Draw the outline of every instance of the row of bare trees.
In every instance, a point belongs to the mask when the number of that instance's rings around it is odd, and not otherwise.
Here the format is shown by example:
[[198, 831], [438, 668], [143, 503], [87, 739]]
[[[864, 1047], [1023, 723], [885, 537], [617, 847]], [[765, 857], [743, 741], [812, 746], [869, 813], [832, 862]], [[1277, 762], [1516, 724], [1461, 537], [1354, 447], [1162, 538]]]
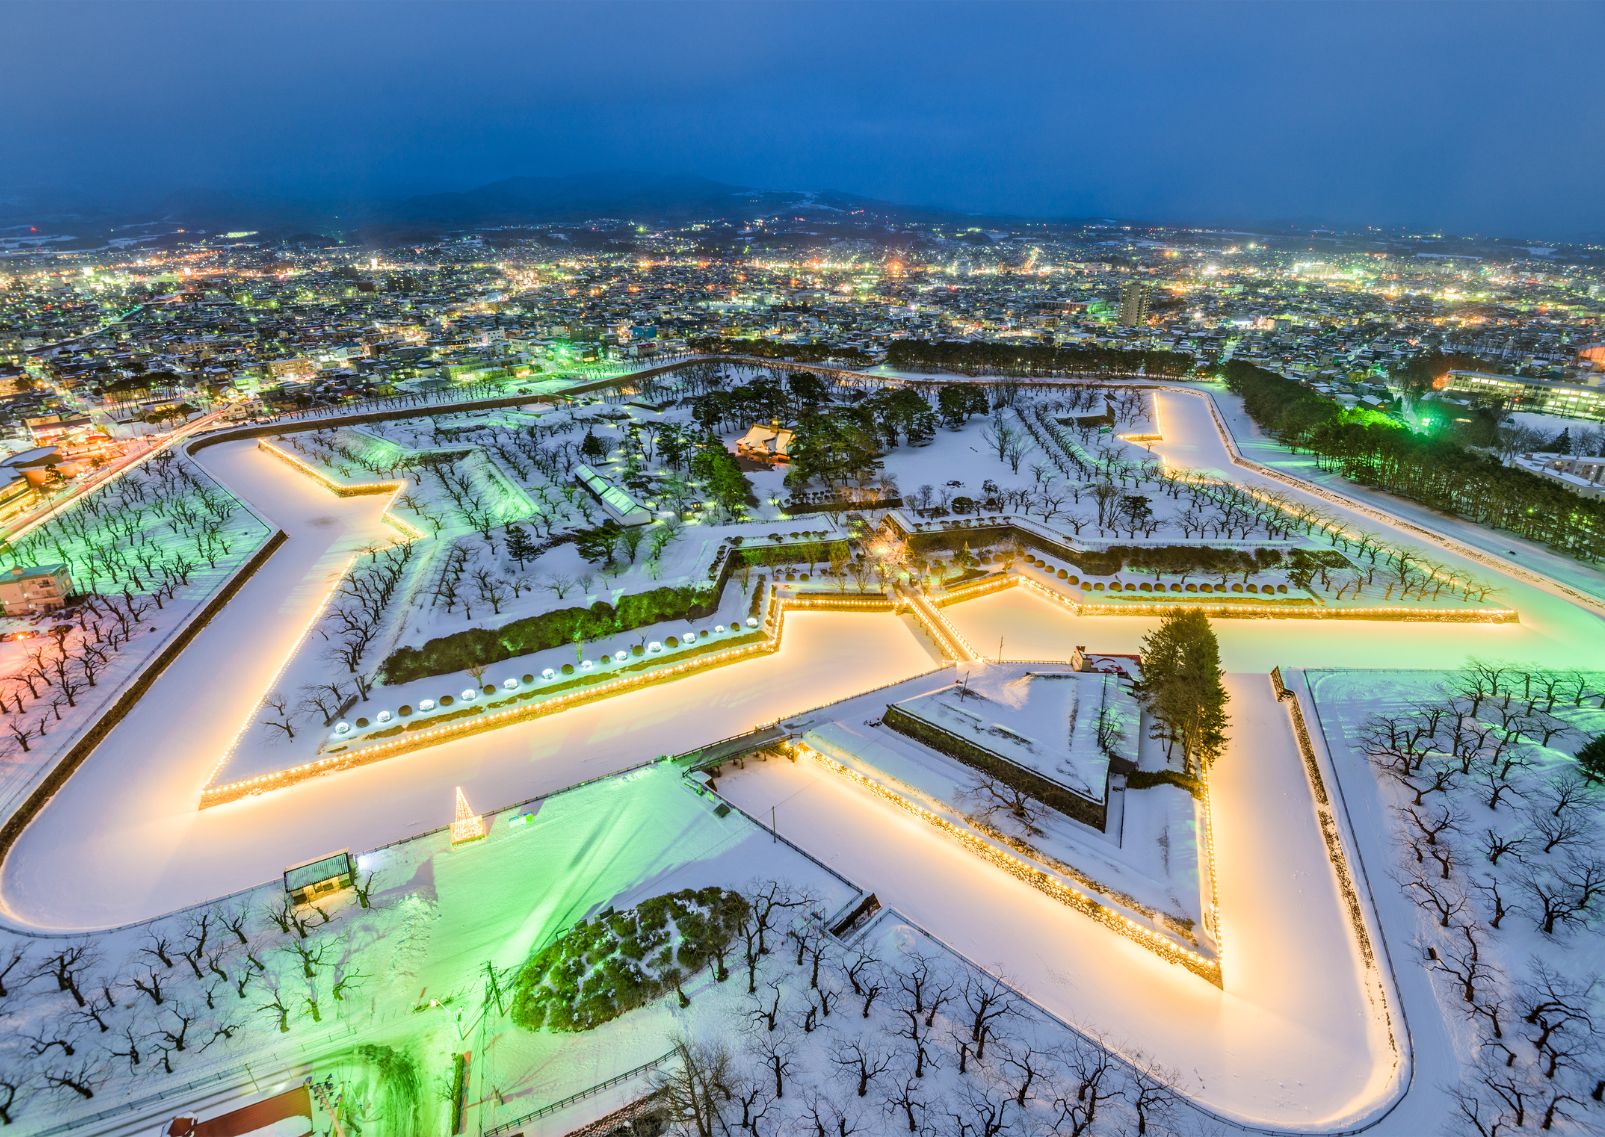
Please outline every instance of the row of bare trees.
[[[989, 1137], [1157, 1133], [1198, 1120], [1170, 1091], [1175, 1075], [1146, 1062], [1121, 1059], [1099, 1038], [1076, 1034], [1046, 1018], [1003, 981], [932, 947], [904, 950], [874, 932], [845, 942], [824, 928], [815, 901], [768, 883], [750, 891], [754, 903], [740, 937], [742, 998], [723, 1017], [679, 1038], [654, 1090], [657, 1111], [672, 1133], [703, 1137], [803, 1134], [822, 1137], [894, 1132]], [[730, 975], [720, 958], [708, 967], [713, 982]]]
[[[7, 1026], [0, 1040], [0, 1126], [48, 1111], [52, 1097], [66, 1103], [88, 1103], [113, 1085], [125, 1097], [130, 1079], [159, 1078], [181, 1072], [187, 1061], [284, 1033], [336, 1019], [362, 989], [368, 976], [358, 968], [352, 939], [340, 933], [332, 910], [274, 900], [257, 912], [237, 903], [200, 908], [109, 938], [35, 942], [10, 937], [0, 944], [0, 1016]], [[355, 882], [358, 906], [373, 907], [374, 877], [370, 873]]]
[[1572, 671], [1549, 673], [1474, 661], [1439, 691], [1397, 712], [1376, 715], [1364, 725], [1361, 740], [1374, 765], [1401, 790], [1395, 811], [1402, 840], [1401, 886], [1422, 912], [1419, 947], [1448, 1007], [1460, 1008], [1477, 1039], [1474, 1060], [1453, 1089], [1453, 1132], [1492, 1137], [1528, 1129], [1547, 1131], [1596, 1120], [1605, 1092], [1605, 997], [1594, 965], [1576, 951], [1605, 915], [1605, 861], [1599, 817], [1605, 793], [1578, 773], [1567, 755], [1583, 735], [1578, 725], [1597, 707], [1605, 676]]

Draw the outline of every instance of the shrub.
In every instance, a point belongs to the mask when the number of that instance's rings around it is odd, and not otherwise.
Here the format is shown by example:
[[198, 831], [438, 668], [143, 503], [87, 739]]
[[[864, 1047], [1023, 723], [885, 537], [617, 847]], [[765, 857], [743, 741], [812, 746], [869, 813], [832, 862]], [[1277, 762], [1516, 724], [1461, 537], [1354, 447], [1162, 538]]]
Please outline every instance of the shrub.
[[581, 1031], [597, 1027], [673, 989], [673, 971], [696, 971], [729, 947], [749, 909], [742, 895], [713, 886], [650, 898], [631, 910], [607, 910], [570, 928], [523, 964], [514, 984], [511, 1012], [512, 1021], [530, 1030]]
[[396, 683], [463, 670], [473, 665], [493, 663], [574, 642], [598, 639], [612, 634], [670, 620], [696, 620], [713, 614], [718, 598], [711, 589], [667, 586], [621, 596], [615, 606], [600, 600], [590, 606], [560, 609], [516, 620], [496, 629], [472, 628], [431, 640], [418, 647], [400, 647], [385, 660], [382, 669], [385, 682]]

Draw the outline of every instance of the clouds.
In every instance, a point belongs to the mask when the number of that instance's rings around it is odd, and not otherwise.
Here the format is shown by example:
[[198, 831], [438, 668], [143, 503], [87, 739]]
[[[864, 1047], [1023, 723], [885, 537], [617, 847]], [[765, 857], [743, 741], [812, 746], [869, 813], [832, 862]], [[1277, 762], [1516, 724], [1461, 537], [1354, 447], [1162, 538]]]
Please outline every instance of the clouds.
[[155, 187], [252, 186], [305, 195], [454, 189], [509, 175], [631, 166], [693, 172], [754, 185], [845, 189], [905, 200], [1047, 216], [1091, 213], [1236, 220], [1294, 215], [1543, 233], [1605, 229], [1590, 188], [1605, 178], [1605, 91], [1575, 58], [1574, 45], [1605, 42], [1605, 9], [1593, 5], [1073, 4], [241, 4], [9, 5], [0, 15], [24, 50], [0, 78], [0, 94], [19, 111], [3, 126], [12, 179]]

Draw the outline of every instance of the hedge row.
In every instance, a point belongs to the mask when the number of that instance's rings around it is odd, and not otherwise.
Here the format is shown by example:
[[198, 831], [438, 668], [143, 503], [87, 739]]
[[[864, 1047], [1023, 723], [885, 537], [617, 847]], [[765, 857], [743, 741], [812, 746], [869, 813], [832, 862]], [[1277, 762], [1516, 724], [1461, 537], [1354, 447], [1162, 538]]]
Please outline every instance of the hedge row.
[[1106, 823], [1106, 803], [1092, 801], [1045, 777], [973, 742], [924, 721], [894, 705], [888, 705], [883, 721], [886, 726], [1015, 789], [1028, 794], [1054, 810], [1102, 830]]
[[929, 532], [915, 530], [908, 534], [909, 543], [919, 551], [948, 550], [1006, 539], [1018, 540], [1022, 546], [1042, 551], [1075, 565], [1081, 572], [1093, 576], [1112, 576], [1129, 566], [1135, 570], [1176, 574], [1201, 573], [1250, 573], [1282, 565], [1285, 556], [1276, 548], [1241, 549], [1179, 544], [1156, 546], [1112, 545], [1105, 549], [1081, 549], [1047, 539], [1034, 531], [1006, 523], [980, 527]]
[[1160, 785], [1175, 785], [1195, 797], [1201, 796], [1201, 785], [1197, 779], [1187, 774], [1170, 770], [1149, 771], [1140, 769], [1131, 771], [1127, 776], [1126, 788], [1134, 790], [1149, 788]]
[[460, 671], [475, 665], [489, 664], [569, 643], [587, 641], [665, 621], [702, 619], [716, 612], [718, 592], [708, 589], [666, 586], [620, 597], [617, 606], [600, 600], [588, 607], [564, 608], [516, 620], [495, 629], [473, 628], [435, 638], [417, 647], [405, 646], [397, 649], [384, 662], [380, 671], [384, 682], [394, 684]]

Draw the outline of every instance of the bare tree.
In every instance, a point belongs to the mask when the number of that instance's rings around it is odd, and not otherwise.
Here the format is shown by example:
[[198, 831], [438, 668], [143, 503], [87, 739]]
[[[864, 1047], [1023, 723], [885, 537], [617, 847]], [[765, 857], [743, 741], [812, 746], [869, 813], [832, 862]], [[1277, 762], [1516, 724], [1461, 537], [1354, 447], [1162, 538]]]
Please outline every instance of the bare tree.
[[[29, 973], [25, 965], [28, 960], [26, 947], [19, 944], [12, 944], [0, 957], [0, 998], [5, 998], [14, 991], [34, 978], [37, 973]], [[18, 982], [11, 982], [10, 974], [19, 967], [23, 969]]]
[[1177, 1079], [1174, 1072], [1150, 1066], [1140, 1061], [1134, 1061], [1130, 1073], [1129, 1100], [1136, 1117], [1138, 1137], [1145, 1137], [1152, 1122], [1166, 1123], [1176, 1108], [1176, 1098], [1171, 1088]]
[[1500, 858], [1507, 854], [1516, 854], [1519, 861], [1521, 852], [1529, 842], [1525, 835], [1507, 835], [1489, 827], [1485, 832], [1482, 848], [1490, 864], [1497, 864]]
[[756, 1049], [762, 1064], [773, 1083], [775, 1100], [784, 1099], [785, 1078], [794, 1070], [795, 1048], [784, 1032], [776, 1032], [772, 1034], [766, 1033], [760, 1037]]
[[715, 1137], [725, 1131], [721, 1105], [730, 1098], [730, 1055], [721, 1045], [701, 1044], [682, 1037], [674, 1042], [674, 1061], [665, 1066], [655, 1081], [670, 1124], [698, 1137]]
[[768, 1031], [772, 1032], [776, 1029], [780, 1019], [781, 993], [781, 982], [772, 980], [766, 984], [769, 991], [768, 997], [753, 997], [754, 1006], [747, 1014], [755, 1026], [761, 1026]]
[[1100, 1039], [1078, 1037], [1072, 1045], [1066, 1066], [1066, 1074], [1069, 1080], [1067, 1091], [1056, 1098], [1053, 1104], [1056, 1117], [1055, 1132], [1078, 1137], [1091, 1131], [1103, 1103], [1121, 1095], [1112, 1077], [1112, 1067], [1109, 1052]]
[[1449, 942], [1431, 961], [1430, 969], [1446, 975], [1457, 985], [1462, 1001], [1468, 1004], [1475, 1004], [1480, 984], [1492, 979], [1494, 973], [1490, 964], [1482, 957], [1481, 948], [1472, 924], [1462, 924], [1457, 927], [1461, 938]]
[[966, 795], [974, 805], [973, 816], [989, 824], [993, 824], [998, 813], [1003, 812], [1013, 819], [1028, 836], [1040, 836], [1042, 831], [1039, 825], [1044, 808], [1040, 802], [1021, 789], [993, 778], [984, 776], [976, 779], [967, 789]]
[[48, 975], [55, 979], [59, 991], [69, 993], [79, 1008], [86, 1006], [86, 1000], [81, 990], [81, 982], [85, 972], [94, 961], [85, 945], [75, 945], [62, 949], [47, 959], [35, 974]]
[[1018, 1013], [1012, 990], [998, 977], [985, 974], [978, 976], [972, 974], [966, 976], [961, 993], [961, 998], [966, 1014], [970, 1038], [977, 1059], [985, 1059], [986, 1042], [994, 1035], [998, 1021]]
[[1535, 841], [1542, 840], [1541, 852], [1548, 854], [1557, 848], [1569, 848], [1593, 838], [1593, 826], [1588, 816], [1579, 805], [1559, 804], [1552, 809], [1546, 809], [1544, 803], [1533, 806], [1527, 814], [1531, 827], [1537, 834]]
[[263, 707], [268, 716], [261, 720], [263, 725], [282, 731], [287, 739], [293, 739], [295, 735], [294, 723], [297, 716], [291, 707], [289, 699], [281, 693], [275, 692], [264, 697]]
[[135, 974], [130, 980], [131, 986], [147, 995], [155, 1005], [162, 1005], [164, 1001], [163, 989], [165, 980], [152, 968], [147, 968], [143, 978]]
[[901, 1114], [907, 1124], [907, 1132], [911, 1134], [918, 1133], [927, 1110], [926, 1098], [917, 1092], [920, 1084], [915, 1076], [908, 1076], [901, 1079], [887, 1096], [883, 1109], [890, 1116]]
[[102, 1073], [98, 1065], [86, 1060], [71, 1066], [66, 1066], [47, 1071], [43, 1074], [45, 1083], [52, 1088], [77, 1094], [81, 1098], [86, 1100], [94, 1098], [94, 1091], [100, 1080]]
[[0, 1125], [8, 1126], [14, 1124], [35, 1082], [33, 1075], [21, 1068], [20, 1062], [14, 1062], [11, 1055], [2, 1055], [0, 1059]]
[[65, 1031], [57, 1027], [26, 1033], [21, 1036], [29, 1043], [32, 1055], [36, 1057], [44, 1056], [53, 1049], [59, 1049], [64, 1057], [72, 1057], [76, 1055], [76, 1040]]
[[1048, 1057], [1029, 1045], [1017, 1047], [1000, 1046], [1003, 1066], [1014, 1071], [1017, 1080], [1014, 1098], [1016, 1106], [1024, 1108], [1031, 1097], [1031, 1090], [1050, 1068]]
[[152, 929], [147, 935], [146, 941], [140, 949], [140, 954], [148, 956], [156, 960], [165, 968], [171, 968], [173, 964], [171, 939], [159, 929]]
[[967, 1079], [963, 1084], [957, 1109], [948, 1112], [952, 1125], [947, 1131], [955, 1137], [999, 1137], [1010, 1129], [1010, 1116], [1014, 1107], [1012, 1097]]
[[256, 1008], [260, 1011], [269, 1013], [276, 1021], [279, 1032], [286, 1034], [289, 1030], [289, 1008], [278, 991], [273, 989], [268, 989], [265, 993], [268, 1001]]
[[865, 1097], [872, 1082], [891, 1065], [891, 1055], [856, 1040], [845, 1040], [831, 1057], [832, 1064], [856, 1081], [857, 1097]]

